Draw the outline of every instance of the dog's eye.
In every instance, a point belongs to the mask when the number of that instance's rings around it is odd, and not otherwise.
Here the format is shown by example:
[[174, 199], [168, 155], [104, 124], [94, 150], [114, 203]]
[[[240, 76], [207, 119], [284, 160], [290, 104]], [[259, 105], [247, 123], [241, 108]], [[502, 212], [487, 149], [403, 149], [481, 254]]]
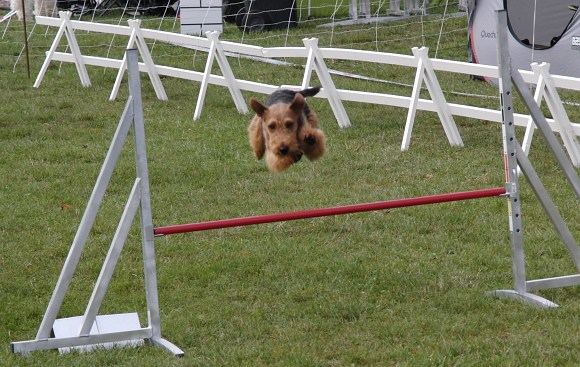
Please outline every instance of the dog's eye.
[[276, 128], [276, 123], [272, 123], [268, 124], [268, 129], [273, 130]]
[[286, 121], [285, 123], [285, 127], [288, 129], [292, 129], [294, 125], [294, 122], [292, 121]]

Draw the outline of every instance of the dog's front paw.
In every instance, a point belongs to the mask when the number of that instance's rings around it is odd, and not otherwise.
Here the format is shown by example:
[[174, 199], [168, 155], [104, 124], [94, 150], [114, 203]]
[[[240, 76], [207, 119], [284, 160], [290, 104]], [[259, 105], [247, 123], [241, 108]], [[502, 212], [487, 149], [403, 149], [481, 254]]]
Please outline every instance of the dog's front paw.
[[311, 160], [315, 160], [319, 158], [324, 154], [326, 150], [325, 145], [325, 137], [323, 132], [319, 129], [305, 129], [300, 136], [301, 148], [306, 156]]
[[303, 128], [299, 133], [299, 141], [302, 142], [306, 143], [308, 145], [312, 145], [316, 144], [320, 137], [321, 130], [309, 127], [307, 128]]
[[314, 145], [316, 142], [316, 137], [312, 134], [305, 134], [303, 139], [306, 143], [310, 145]]

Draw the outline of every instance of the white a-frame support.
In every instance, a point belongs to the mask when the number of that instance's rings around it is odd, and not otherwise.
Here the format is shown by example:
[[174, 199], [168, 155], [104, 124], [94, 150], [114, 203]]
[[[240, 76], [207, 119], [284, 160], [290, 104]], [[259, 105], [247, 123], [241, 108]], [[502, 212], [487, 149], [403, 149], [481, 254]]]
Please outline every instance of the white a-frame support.
[[410, 141], [418, 103], [423, 82], [425, 82], [449, 142], [453, 146], [463, 146], [463, 143], [449, 107], [436, 77], [434, 69], [428, 56], [428, 48], [425, 47], [419, 48], [414, 47], [412, 51], [417, 61], [417, 69], [409, 108], [401, 147], [401, 151], [405, 151], [409, 149]]
[[[541, 307], [557, 307], [556, 304], [530, 292], [546, 289], [580, 285], [580, 248], [571, 233], [518, 141], [515, 132], [512, 85], [513, 83], [526, 105], [538, 128], [544, 137], [551, 151], [572, 187], [578, 199], [580, 199], [580, 180], [571, 162], [562, 148], [535, 100], [529, 92], [523, 79], [517, 71], [512, 72], [507, 39], [507, 15], [505, 10], [497, 11], [498, 65], [500, 74], [499, 83], [502, 107], [504, 150], [504, 159], [506, 166], [506, 191], [508, 195], [510, 233], [512, 256], [512, 269], [514, 277], [514, 290], [497, 290], [490, 293], [500, 297], [516, 299], [529, 304]], [[517, 170], [518, 164], [527, 179], [540, 203], [570, 255], [579, 274], [532, 280], [526, 280], [521, 211]]]
[[[130, 95], [90, 198], [41, 324], [34, 340], [15, 342], [11, 343], [12, 352], [26, 354], [38, 350], [66, 348], [90, 349], [95, 346], [134, 345], [146, 341], [162, 347], [179, 356], [183, 356], [183, 351], [168, 341], [161, 337], [156, 268], [153, 240], [154, 234], [152, 218], [143, 114], [139, 76], [137, 50], [127, 50]], [[135, 143], [137, 176], [94, 289], [83, 316], [60, 319], [56, 319], [73, 277], [101, 203], [131, 126], [133, 126]], [[108, 315], [97, 315], [134, 218], [139, 208], [141, 216], [141, 229], [148, 323], [147, 327], [141, 327], [136, 313]]]
[[[572, 163], [575, 167], [580, 167], [580, 145], [577, 138], [570, 120], [565, 110], [549, 71], [549, 63], [541, 63], [543, 64], [532, 63], [531, 67], [538, 79], [534, 97], [536, 103], [540, 105], [543, 98], [552, 114], [557, 125], [562, 140]], [[530, 116], [522, 144], [522, 147], [526, 154], [529, 152], [534, 132], [536, 127], [533, 118]]]
[[[136, 45], [143, 60], [145, 70], [148, 74], [155, 91], [158, 99], [161, 100], [166, 101], [168, 98], [160, 79], [158, 72], [140, 28], [141, 20], [128, 20], [128, 23], [131, 30], [131, 34], [128, 42], [127, 49], [132, 49]], [[116, 78], [109, 100], [115, 100], [117, 96], [125, 71], [127, 68], [127, 55], [124, 56]]]
[[41, 69], [33, 86], [38, 88], [52, 60], [61, 40], [62, 36], [65, 35], [68, 41], [74, 61], [81, 83], [83, 87], [91, 87], [91, 82], [81, 53], [76, 39], [73, 26], [72, 26], [70, 18], [72, 13], [69, 11], [61, 11], [59, 14], [61, 20], [61, 24], [50, 48], [46, 53], [46, 57]]
[[312, 75], [312, 71], [315, 70], [319, 79], [323, 89], [321, 93], [322, 96], [326, 95], [328, 100], [337, 120], [339, 126], [343, 128], [351, 125], [350, 121], [327, 67], [323, 57], [318, 46], [318, 39], [313, 38], [311, 39], [304, 38], [303, 42], [308, 52], [308, 56], [302, 86], [303, 90], [304, 89], [309, 87]]
[[[528, 119], [526, 130], [522, 142], [522, 148], [527, 155], [531, 149], [531, 145], [534, 134], [536, 127], [533, 117], [530, 115]], [[543, 95], [545, 87], [545, 81], [543, 75], [540, 73], [536, 73], [537, 80], [534, 95], [534, 99], [537, 105], [540, 106], [543, 99]], [[521, 173], [521, 170], [517, 171]]]
[[193, 118], [195, 120], [200, 118], [208, 86], [211, 76], [211, 72], [214, 60], [217, 59], [218, 64], [237, 109], [241, 113], [245, 114], [249, 112], [248, 108], [241, 93], [239, 84], [233, 73], [219, 39], [219, 32], [215, 31], [206, 31], [206, 36], [210, 42], [210, 47], [203, 77]]

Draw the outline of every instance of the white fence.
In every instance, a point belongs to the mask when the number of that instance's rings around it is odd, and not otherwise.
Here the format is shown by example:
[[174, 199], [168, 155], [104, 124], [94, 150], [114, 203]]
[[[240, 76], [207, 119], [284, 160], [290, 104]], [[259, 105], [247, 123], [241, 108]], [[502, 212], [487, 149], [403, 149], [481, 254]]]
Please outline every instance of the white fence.
[[[405, 130], [400, 150], [408, 150], [417, 110], [437, 112], [450, 145], [463, 146], [462, 140], [453, 118], [459, 116], [497, 122], [502, 122], [501, 111], [447, 102], [440, 87], [435, 71], [440, 71], [494, 78], [498, 78], [498, 67], [446, 60], [429, 58], [427, 48], [413, 48], [413, 56], [379, 52], [334, 48], [318, 48], [318, 39], [303, 39], [304, 47], [263, 47], [220, 41], [218, 32], [206, 32], [206, 38], [140, 28], [140, 20], [128, 20], [128, 26], [113, 25], [71, 20], [69, 12], [59, 12], [60, 18], [36, 17], [37, 24], [59, 28], [33, 87], [39, 87], [50, 63], [56, 61], [75, 63], [82, 85], [87, 87], [92, 85], [85, 65], [114, 68], [119, 71], [110, 96], [111, 101], [116, 98], [126, 67], [126, 60], [82, 55], [75, 36], [77, 30], [128, 36], [127, 48], [138, 48], [143, 62], [139, 64], [140, 71], [148, 74], [159, 99], [166, 100], [167, 96], [160, 79], [161, 75], [201, 82], [201, 86], [193, 118], [198, 119], [201, 115], [206, 92], [209, 84], [227, 87], [239, 112], [247, 114], [248, 108], [241, 94], [241, 90], [268, 94], [282, 86], [236, 79], [228, 61], [226, 53], [263, 58], [305, 58], [307, 63], [301, 85], [284, 85], [285, 88], [300, 89], [309, 86], [313, 70], [316, 74], [323, 88], [317, 97], [327, 99], [340, 127], [349, 127], [351, 123], [342, 101], [350, 101], [399, 107], [408, 109]], [[410, 67], [415, 72], [415, 80], [411, 96], [405, 96], [336, 88], [325, 62], [326, 59], [344, 60]], [[559, 133], [574, 165], [580, 168], [580, 146], [577, 138], [580, 134], [580, 124], [571, 122], [562, 104], [557, 89], [580, 91], [580, 79], [549, 74], [549, 64], [532, 64], [532, 71], [519, 71], [525, 82], [536, 86], [535, 98], [539, 105], [543, 98], [555, 119], [547, 119], [551, 129]], [[207, 63], [204, 72], [176, 68], [156, 64], [147, 46], [146, 39], [208, 51]], [[528, 153], [535, 128], [530, 115], [514, 114], [514, 124], [526, 127], [526, 133], [522, 145]], [[67, 39], [70, 52], [56, 52], [64, 34]], [[427, 88], [431, 99], [418, 98], [424, 84]], [[211, 74], [211, 70], [216, 58], [222, 75]]]

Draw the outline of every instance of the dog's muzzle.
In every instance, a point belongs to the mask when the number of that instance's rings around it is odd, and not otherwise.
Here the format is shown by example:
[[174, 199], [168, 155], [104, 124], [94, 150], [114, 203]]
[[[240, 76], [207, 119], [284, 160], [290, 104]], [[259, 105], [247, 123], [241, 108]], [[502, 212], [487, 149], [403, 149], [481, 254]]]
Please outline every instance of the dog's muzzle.
[[[279, 153], [279, 155], [284, 156], [288, 155], [290, 152], [290, 148], [284, 145], [280, 147], [278, 151]], [[298, 162], [302, 157], [303, 153], [302, 151], [296, 151], [292, 156], [294, 162]]]
[[294, 162], [298, 162], [302, 157], [303, 156], [303, 152], [302, 151], [298, 151], [294, 156]]

